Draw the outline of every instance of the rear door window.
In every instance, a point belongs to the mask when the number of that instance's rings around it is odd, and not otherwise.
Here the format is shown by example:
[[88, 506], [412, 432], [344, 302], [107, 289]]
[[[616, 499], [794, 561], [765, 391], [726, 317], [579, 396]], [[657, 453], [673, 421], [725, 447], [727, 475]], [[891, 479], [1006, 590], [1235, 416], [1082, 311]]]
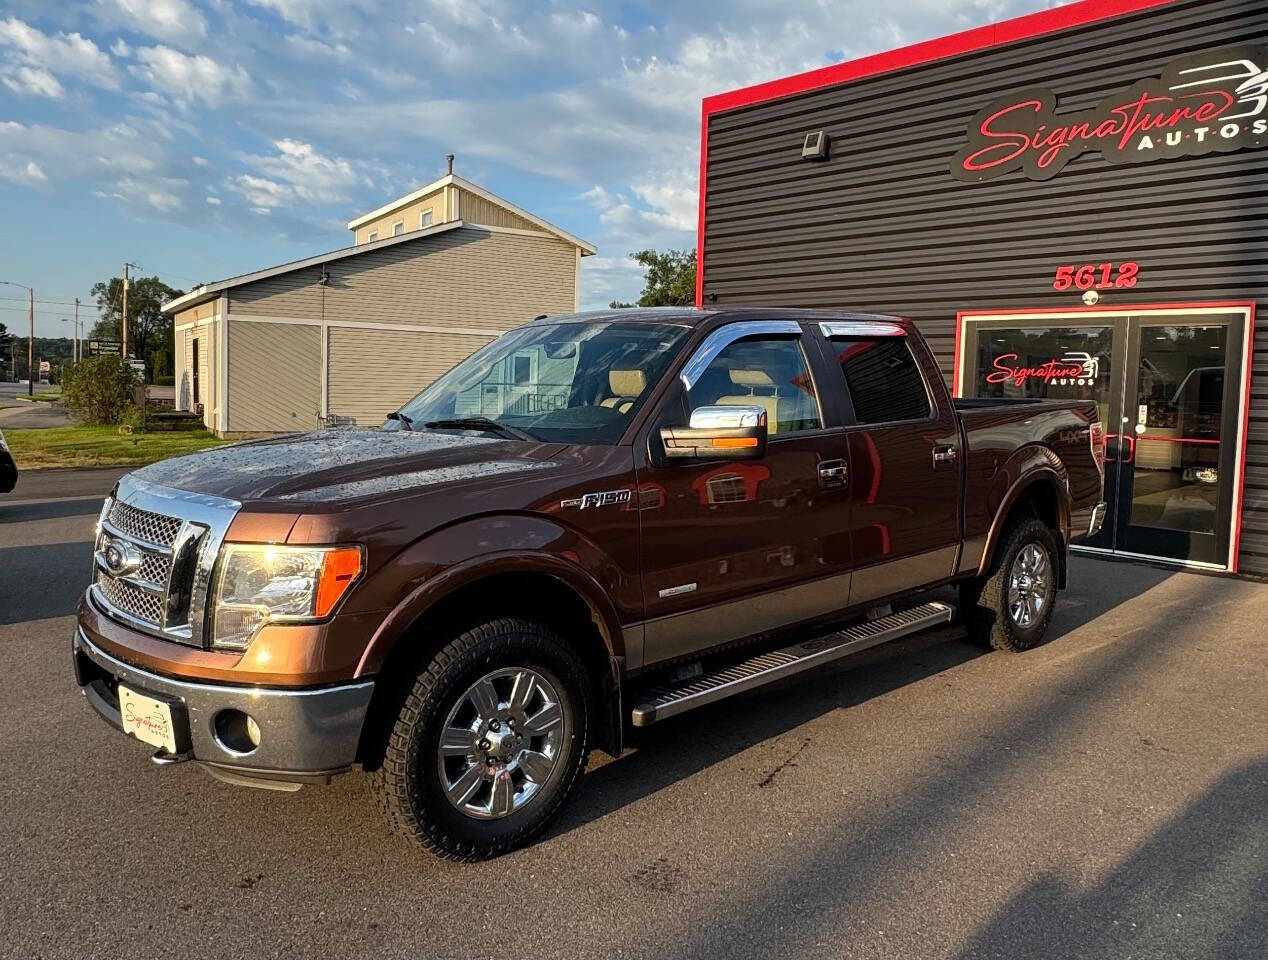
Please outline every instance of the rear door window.
[[867, 425], [930, 419], [933, 412], [929, 391], [906, 337], [877, 337], [832, 339], [829, 344], [834, 351], [852, 403], [856, 424]]

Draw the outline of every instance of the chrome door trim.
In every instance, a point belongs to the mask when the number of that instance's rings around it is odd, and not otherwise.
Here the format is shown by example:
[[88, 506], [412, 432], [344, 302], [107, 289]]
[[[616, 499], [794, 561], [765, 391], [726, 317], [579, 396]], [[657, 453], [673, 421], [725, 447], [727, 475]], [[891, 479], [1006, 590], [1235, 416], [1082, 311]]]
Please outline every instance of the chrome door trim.
[[842, 337], [898, 337], [906, 335], [906, 331], [899, 325], [894, 323], [878, 321], [834, 321], [819, 323], [820, 331], [825, 338]]
[[680, 378], [686, 389], [692, 389], [713, 360], [725, 349], [734, 342], [747, 337], [767, 335], [800, 336], [803, 330], [797, 321], [770, 321], [743, 321], [727, 324], [709, 333], [681, 369]]

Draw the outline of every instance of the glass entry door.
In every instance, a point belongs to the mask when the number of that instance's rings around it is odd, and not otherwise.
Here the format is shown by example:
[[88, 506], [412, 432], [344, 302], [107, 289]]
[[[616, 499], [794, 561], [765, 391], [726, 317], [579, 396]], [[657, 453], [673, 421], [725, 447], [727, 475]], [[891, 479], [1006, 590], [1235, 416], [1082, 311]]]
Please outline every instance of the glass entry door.
[[964, 396], [1035, 397], [1097, 400], [1106, 433], [1106, 498], [1110, 508], [1102, 532], [1082, 545], [1142, 556], [1219, 566], [1228, 565], [1238, 462], [1242, 372], [1247, 316], [1242, 310], [1167, 311], [1126, 313], [1091, 311], [1080, 314], [967, 319], [960, 391]]
[[1117, 460], [1117, 487], [1115, 501], [1115, 548], [1128, 552], [1224, 566], [1228, 559], [1237, 451], [1242, 332], [1240, 318], [1139, 317], [1129, 320], [1129, 349], [1119, 443], [1106, 453]]

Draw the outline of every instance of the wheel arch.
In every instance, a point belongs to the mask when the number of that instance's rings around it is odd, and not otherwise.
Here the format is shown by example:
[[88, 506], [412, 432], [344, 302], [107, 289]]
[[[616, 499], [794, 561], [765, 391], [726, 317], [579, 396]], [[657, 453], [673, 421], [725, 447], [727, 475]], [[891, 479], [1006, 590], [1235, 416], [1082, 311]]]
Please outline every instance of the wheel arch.
[[373, 636], [357, 668], [357, 677], [379, 677], [362, 737], [361, 760], [371, 770], [379, 762], [387, 722], [407, 690], [406, 683], [436, 650], [457, 633], [490, 619], [512, 616], [533, 620], [556, 631], [571, 644], [584, 663], [591, 682], [592, 715], [596, 736], [595, 745], [616, 757], [621, 752], [623, 727], [620, 709], [624, 659], [624, 636], [615, 610], [602, 587], [589, 573], [557, 556], [545, 553], [504, 551], [457, 564], [417, 587], [390, 612]]
[[1069, 541], [1070, 501], [1064, 467], [1051, 451], [1042, 448], [1047, 455], [1032, 461], [1026, 468], [1021, 470], [1006, 490], [994, 514], [978, 566], [977, 576], [984, 575], [990, 567], [1003, 532], [1009, 520], [1019, 512], [1027, 512], [1037, 517], [1053, 530], [1058, 544], [1059, 576], [1058, 587], [1065, 588], [1067, 578], [1067, 550]]

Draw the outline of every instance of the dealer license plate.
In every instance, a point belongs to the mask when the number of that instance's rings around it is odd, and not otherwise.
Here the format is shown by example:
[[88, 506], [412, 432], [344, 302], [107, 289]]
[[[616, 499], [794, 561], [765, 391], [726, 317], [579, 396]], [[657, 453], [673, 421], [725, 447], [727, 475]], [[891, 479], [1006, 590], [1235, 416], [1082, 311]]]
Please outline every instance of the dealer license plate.
[[119, 684], [118, 693], [121, 719], [124, 731], [144, 742], [157, 747], [162, 747], [172, 754], [177, 751], [171, 706], [167, 703], [148, 697]]

